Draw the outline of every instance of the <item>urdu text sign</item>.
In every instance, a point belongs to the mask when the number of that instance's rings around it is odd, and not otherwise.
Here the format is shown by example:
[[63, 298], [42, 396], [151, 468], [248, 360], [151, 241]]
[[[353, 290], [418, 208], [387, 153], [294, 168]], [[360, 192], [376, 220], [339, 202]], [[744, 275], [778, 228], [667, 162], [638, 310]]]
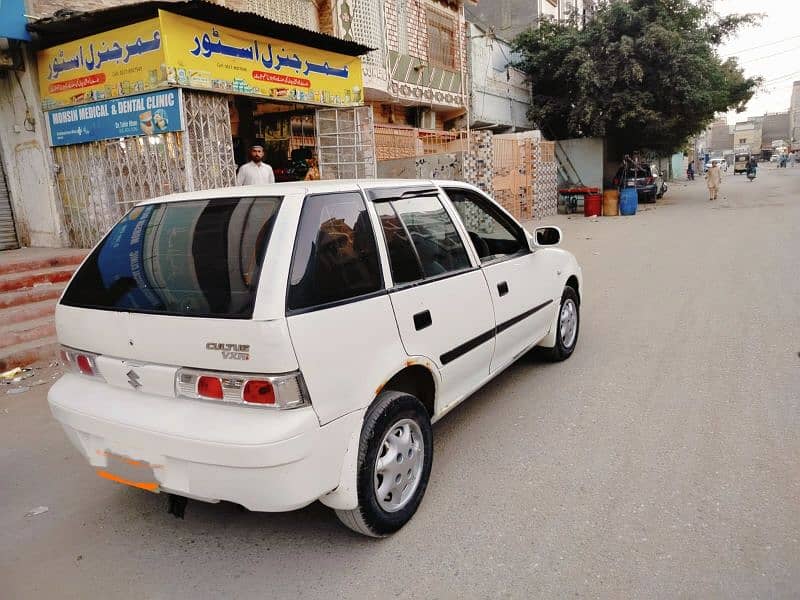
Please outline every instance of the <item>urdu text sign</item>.
[[216, 90], [220, 92], [279, 99], [284, 101], [334, 106], [359, 106], [363, 99], [363, 79], [360, 58], [248, 33], [184, 17], [160, 10], [158, 14], [166, 40], [167, 79], [170, 83], [185, 87]]
[[37, 53], [40, 91], [44, 110], [131, 95], [166, 87], [162, 66], [164, 62], [164, 46], [159, 18], [151, 19], [42, 50]]

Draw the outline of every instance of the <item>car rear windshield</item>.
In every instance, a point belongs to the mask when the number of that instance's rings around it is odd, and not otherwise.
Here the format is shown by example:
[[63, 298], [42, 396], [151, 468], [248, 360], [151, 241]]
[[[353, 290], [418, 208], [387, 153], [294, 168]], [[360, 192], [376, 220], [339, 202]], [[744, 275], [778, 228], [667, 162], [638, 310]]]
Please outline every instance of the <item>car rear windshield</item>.
[[261, 266], [281, 197], [240, 197], [153, 204], [136, 207], [117, 223], [77, 272], [63, 296], [62, 304], [87, 308], [198, 317], [251, 318]]

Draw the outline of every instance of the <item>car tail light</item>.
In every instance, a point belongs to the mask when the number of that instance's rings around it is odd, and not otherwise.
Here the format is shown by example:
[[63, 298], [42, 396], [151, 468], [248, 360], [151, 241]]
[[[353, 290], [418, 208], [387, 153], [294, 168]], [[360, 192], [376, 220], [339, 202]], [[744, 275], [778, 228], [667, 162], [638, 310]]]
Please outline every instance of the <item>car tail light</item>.
[[220, 372], [210, 372], [185, 368], [180, 368], [176, 376], [176, 393], [179, 397], [219, 401], [234, 404], [289, 409], [307, 406], [311, 404], [301, 372], [274, 376]]
[[103, 379], [97, 368], [96, 359], [98, 355], [62, 346], [60, 350], [60, 356], [61, 360], [66, 367], [73, 372], [86, 376]]
[[209, 376], [200, 376], [197, 381], [197, 394], [203, 398], [218, 399], [223, 399], [224, 395], [222, 387], [222, 383], [221, 378]]
[[271, 382], [267, 380], [248, 380], [243, 389], [243, 399], [246, 403], [253, 404], [275, 405], [275, 396], [274, 389]]
[[652, 177], [646, 177], [645, 182], [646, 180], [646, 184], [653, 184], [655, 180], [655, 178], [651, 176]]

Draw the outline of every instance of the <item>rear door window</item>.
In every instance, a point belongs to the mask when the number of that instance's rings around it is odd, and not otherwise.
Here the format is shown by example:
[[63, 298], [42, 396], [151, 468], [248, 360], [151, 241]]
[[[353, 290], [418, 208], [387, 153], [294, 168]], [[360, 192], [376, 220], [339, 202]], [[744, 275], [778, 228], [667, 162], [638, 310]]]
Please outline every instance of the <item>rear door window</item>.
[[305, 200], [296, 239], [290, 277], [287, 306], [289, 310], [303, 310], [357, 298], [384, 289], [372, 225], [360, 192], [347, 192], [308, 196]]
[[280, 197], [237, 197], [150, 204], [134, 208], [111, 230], [78, 271], [64, 294], [62, 304], [86, 308], [200, 317], [248, 318], [252, 316], [261, 265], [269, 241], [273, 223], [281, 202]]
[[376, 202], [376, 209], [381, 220], [387, 245], [393, 277], [395, 284], [409, 283], [424, 278], [431, 278], [471, 267], [466, 250], [452, 220], [437, 196], [419, 196], [394, 200], [390, 202]]

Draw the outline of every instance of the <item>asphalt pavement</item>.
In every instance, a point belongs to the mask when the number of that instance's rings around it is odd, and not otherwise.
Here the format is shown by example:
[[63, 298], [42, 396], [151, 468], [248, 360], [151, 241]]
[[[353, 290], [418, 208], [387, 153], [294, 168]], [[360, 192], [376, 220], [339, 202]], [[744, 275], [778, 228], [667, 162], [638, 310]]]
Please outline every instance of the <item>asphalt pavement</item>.
[[[703, 180], [673, 182], [665, 198], [630, 217], [587, 219], [581, 216], [557, 216], [545, 221], [563, 227], [566, 247], [576, 254], [584, 269], [585, 285], [579, 346], [572, 358], [557, 365], [522, 359], [436, 425], [433, 473], [425, 499], [413, 520], [395, 536], [378, 541], [361, 537], [340, 526], [332, 511], [319, 504], [286, 514], [253, 514], [233, 505], [190, 502], [184, 521], [166, 514], [166, 498], [99, 479], [68, 442], [46, 406], [47, 382], [18, 395], [0, 392], [0, 593], [5, 598], [562, 598], [798, 598], [800, 592], [800, 169], [765, 165], [754, 182], [726, 172], [717, 202], [708, 202]], [[58, 368], [38, 369], [37, 379], [49, 381]], [[41, 505], [48, 511], [25, 516]]]

